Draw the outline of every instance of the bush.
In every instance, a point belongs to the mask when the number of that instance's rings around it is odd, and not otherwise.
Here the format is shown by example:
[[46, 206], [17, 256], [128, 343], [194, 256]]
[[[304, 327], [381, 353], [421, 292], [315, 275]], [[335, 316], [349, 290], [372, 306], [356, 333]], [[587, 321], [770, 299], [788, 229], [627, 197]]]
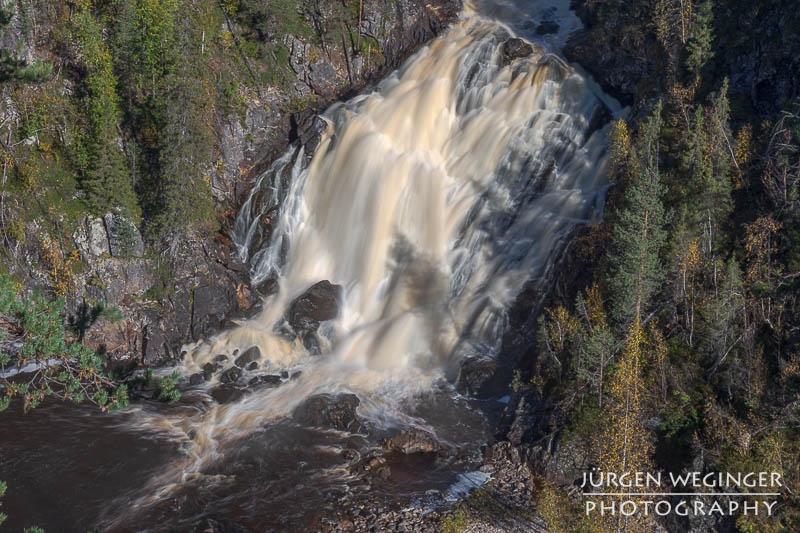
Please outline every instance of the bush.
[[12, 355], [6, 351], [0, 351], [0, 388], [5, 389], [5, 395], [0, 401], [0, 411], [5, 410], [16, 396], [23, 399], [25, 410], [36, 408], [46, 397], [51, 396], [79, 403], [90, 402], [104, 411], [121, 409], [128, 405], [127, 385], [117, 383], [106, 373], [104, 357], [78, 342], [69, 340], [62, 319], [64, 299], [48, 300], [38, 292], [27, 294], [5, 274], [0, 279], [0, 341], [8, 337], [16, 341], [23, 341], [22, 347], [14, 356], [14, 365], [19, 369], [31, 364], [30, 371], [10, 378], [4, 376], [12, 360]]

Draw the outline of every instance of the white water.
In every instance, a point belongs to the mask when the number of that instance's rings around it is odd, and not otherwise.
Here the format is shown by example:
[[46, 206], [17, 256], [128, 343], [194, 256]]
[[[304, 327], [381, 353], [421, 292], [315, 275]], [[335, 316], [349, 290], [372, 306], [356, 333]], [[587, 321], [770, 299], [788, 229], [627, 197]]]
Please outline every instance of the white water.
[[[298, 342], [292, 343], [272, 333], [290, 302], [317, 281], [326, 280], [344, 286], [344, 305], [339, 319], [331, 326], [320, 372], [337, 374], [334, 381], [356, 385], [401, 380], [419, 384], [421, 376], [436, 376], [468, 353], [492, 356], [506, 324], [504, 311], [527, 279], [543, 278], [571, 227], [600, 215], [605, 187], [604, 164], [606, 129], [586, 132], [601, 103], [586, 80], [556, 57], [542, 52], [500, 68], [501, 47], [508, 29], [473, 15], [464, 20], [411, 59], [372, 93], [334, 106], [324, 114], [330, 126], [309, 165], [301, 153], [290, 170], [291, 154], [284, 156], [262, 178], [238, 218], [236, 241], [243, 258], [251, 262], [254, 283], [277, 276], [281, 292], [267, 300], [260, 316], [193, 349], [186, 370], [196, 370], [215, 355], [258, 344], [276, 368], [301, 363], [309, 358]], [[269, 244], [248, 257], [253, 239], [259, 239], [266, 217], [274, 228]]]
[[[501, 67], [502, 44], [514, 31], [467, 8], [458, 23], [407, 61], [371, 93], [331, 107], [324, 115], [330, 125], [310, 162], [293, 148], [263, 174], [236, 222], [236, 245], [252, 268], [253, 282], [276, 276], [281, 290], [265, 301], [261, 314], [211, 339], [190, 346], [179, 371], [188, 376], [216, 356], [258, 345], [268, 362], [258, 372], [301, 368], [302, 376], [275, 389], [257, 391], [239, 402], [172, 416], [144, 414], [143, 426], [170, 430], [177, 438], [193, 435], [188, 460], [163, 476], [159, 485], [182, 482], [221, 456], [222, 447], [289, 413], [306, 397], [319, 392], [353, 391], [361, 398], [360, 414], [377, 426], [426, 424], [403, 413], [408, 400], [444, 378], [452, 379], [464, 355], [494, 357], [507, 324], [506, 309], [527, 280], [545, 280], [574, 225], [590, 222], [600, 217], [606, 188], [605, 165], [607, 126], [591, 129], [602, 108], [601, 95], [589, 80], [541, 47], [531, 56]], [[343, 305], [338, 319], [322, 325], [322, 356], [311, 356], [299, 341], [275, 333], [290, 302], [320, 279], [344, 286]], [[266, 221], [275, 229], [265, 247], [253, 250]], [[564, 40], [561, 33], [548, 39], [554, 47]], [[494, 5], [493, 17], [512, 8]]]

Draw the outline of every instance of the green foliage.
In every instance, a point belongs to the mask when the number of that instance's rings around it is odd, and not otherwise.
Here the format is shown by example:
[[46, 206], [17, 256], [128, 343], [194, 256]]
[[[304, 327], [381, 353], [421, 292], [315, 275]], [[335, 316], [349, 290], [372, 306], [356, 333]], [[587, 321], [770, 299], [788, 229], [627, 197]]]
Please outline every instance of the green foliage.
[[154, 387], [155, 389], [154, 397], [160, 401], [167, 403], [176, 403], [181, 397], [181, 393], [177, 388], [177, 384], [180, 378], [180, 374], [178, 372], [174, 372], [168, 376], [163, 378], [157, 378], [153, 376], [152, 371], [148, 369], [147, 378], [148, 385]]
[[239, 0], [234, 13], [229, 13], [243, 28], [243, 46], [248, 54], [259, 58], [266, 71], [264, 78], [268, 83], [285, 87], [296, 76], [289, 63], [289, 50], [285, 43], [285, 36], [292, 35], [305, 39], [312, 35], [311, 27], [305, 21], [304, 12], [308, 8], [297, 0], [276, 0], [268, 3], [257, 0]]
[[158, 302], [171, 295], [174, 289], [174, 283], [172, 283], [173, 275], [173, 266], [169, 258], [160, 255], [153, 258], [151, 263], [153, 267], [153, 272], [155, 280], [153, 285], [146, 291], [145, 296], [147, 299]]
[[692, 37], [688, 42], [686, 47], [688, 54], [686, 62], [688, 70], [694, 74], [699, 74], [702, 69], [705, 65], [714, 55], [712, 47], [713, 43], [713, 33], [712, 29], [713, 13], [713, 5], [711, 0], [707, 0], [699, 5], [695, 22], [692, 29], [693, 33]]
[[[27, 294], [6, 275], [1, 275], [0, 280], [0, 315], [7, 317], [10, 325], [8, 333], [24, 341], [16, 359], [15, 365], [20, 368], [31, 362], [36, 366], [31, 372], [19, 375], [20, 379], [0, 378], [0, 384], [5, 390], [5, 397], [0, 403], [0, 410], [6, 409], [13, 398], [22, 397], [25, 409], [36, 408], [48, 396], [71, 400], [76, 403], [87, 401], [96, 405], [104, 411], [121, 409], [128, 405], [127, 386], [116, 383], [106, 374], [103, 357], [80, 343], [69, 341], [61, 317], [64, 306], [63, 299], [47, 300], [38, 293]], [[9, 353], [0, 353], [0, 371], [4, 372], [12, 361]]]
[[115, 62], [125, 85], [126, 104], [138, 135], [137, 146], [142, 148], [142, 176], [137, 185], [146, 221], [146, 234], [155, 242], [161, 241], [173, 247], [185, 232], [198, 227], [213, 227], [215, 222], [213, 197], [210, 187], [210, 170], [214, 155], [215, 139], [213, 133], [214, 89], [209, 79], [209, 54], [203, 54], [197, 45], [205, 39], [205, 14], [180, 0], [138, 0], [134, 2], [117, 2], [118, 12], [114, 29]]
[[675, 390], [673, 393], [674, 397], [673, 402], [663, 411], [664, 419], [660, 427], [667, 437], [672, 437], [684, 430], [694, 428], [699, 422], [698, 410], [694, 406], [691, 397], [682, 391]]
[[[0, 481], [0, 499], [5, 495], [7, 488], [7, 483], [4, 481]], [[5, 513], [0, 512], [0, 526], [7, 519], [7, 515], [3, 514]]]
[[444, 517], [441, 522], [440, 529], [441, 533], [458, 533], [466, 529], [469, 525], [468, 514], [460, 507], [450, 516]]
[[615, 316], [621, 324], [629, 324], [631, 320], [647, 307], [663, 279], [664, 267], [659, 255], [666, 239], [665, 225], [666, 217], [662, 201], [664, 191], [657, 168], [647, 167], [642, 171], [637, 180], [630, 184], [625, 193], [625, 207], [618, 213], [617, 222], [613, 228], [614, 242], [614, 249], [609, 257], [612, 268], [610, 283], [612, 290]]
[[102, 36], [102, 28], [89, 11], [81, 10], [73, 17], [74, 33], [81, 50], [83, 66], [87, 70], [86, 85], [86, 103], [90, 127], [87, 143], [87, 168], [81, 184], [86, 191], [89, 206], [94, 214], [101, 215], [113, 208], [119, 208], [124, 215], [137, 219], [140, 215], [124, 155], [117, 142], [118, 137], [117, 128], [119, 117], [116, 89], [116, 79], [113, 73], [111, 56]]
[[[41, 60], [37, 60], [32, 64], [28, 65], [25, 61], [15, 57], [14, 51], [4, 48], [0, 48], [0, 83], [19, 81], [30, 83], [39, 82], [51, 74], [53, 69], [52, 64], [42, 62]], [[13, 17], [13, 13], [10, 9], [4, 8], [0, 8], [0, 37], [4, 35], [4, 30], [10, 23]]]

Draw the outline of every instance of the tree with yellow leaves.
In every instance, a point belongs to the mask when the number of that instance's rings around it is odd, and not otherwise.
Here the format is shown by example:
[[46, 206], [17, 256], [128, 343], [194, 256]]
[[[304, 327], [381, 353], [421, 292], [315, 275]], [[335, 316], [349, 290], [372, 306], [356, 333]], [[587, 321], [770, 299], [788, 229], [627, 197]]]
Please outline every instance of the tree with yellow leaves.
[[[644, 390], [641, 368], [643, 334], [639, 318], [636, 317], [633, 324], [621, 359], [608, 386], [608, 407], [606, 411], [606, 426], [601, 438], [598, 460], [598, 467], [601, 472], [613, 472], [618, 474], [648, 471], [651, 465], [652, 439], [651, 434], [643, 424], [643, 411], [642, 398]], [[649, 531], [644, 516], [638, 515], [624, 516], [621, 512], [599, 517], [595, 524], [595, 530], [599, 532], [630, 532]], [[634, 499], [636, 497], [615, 496], [618, 502]]]

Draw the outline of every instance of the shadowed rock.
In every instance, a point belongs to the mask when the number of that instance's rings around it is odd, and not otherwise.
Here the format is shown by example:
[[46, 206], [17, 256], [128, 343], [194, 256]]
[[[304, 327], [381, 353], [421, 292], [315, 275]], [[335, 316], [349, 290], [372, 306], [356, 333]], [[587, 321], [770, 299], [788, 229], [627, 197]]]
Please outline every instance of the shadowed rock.
[[231, 367], [223, 372], [220, 376], [219, 379], [221, 383], [232, 383], [238, 380], [242, 373], [241, 369], [235, 367]]
[[238, 367], [243, 368], [247, 366], [248, 364], [261, 359], [262, 355], [258, 346], [252, 346], [246, 350], [236, 359], [234, 364]]
[[470, 396], [475, 396], [479, 394], [482, 388], [493, 376], [497, 368], [496, 360], [472, 357], [465, 360], [462, 364], [456, 384], [457, 390], [462, 394]]
[[294, 415], [295, 421], [312, 426], [330, 428], [354, 432], [362, 432], [364, 428], [355, 410], [361, 402], [354, 394], [320, 394], [309, 398], [296, 408]]
[[411, 428], [402, 431], [391, 437], [385, 438], [382, 444], [385, 448], [406, 454], [421, 453], [435, 453], [443, 450], [444, 446], [440, 443], [432, 433], [418, 428]]
[[511, 38], [504, 42], [502, 49], [503, 57], [502, 65], [506, 65], [516, 59], [529, 56], [533, 53], [533, 49], [531, 45], [527, 43], [523, 40], [518, 38]]
[[231, 403], [239, 400], [244, 397], [245, 393], [243, 390], [234, 387], [222, 386], [223, 387], [218, 387], [211, 391], [211, 395], [214, 400], [221, 404]]
[[275, 375], [260, 375], [254, 377], [248, 382], [248, 386], [258, 388], [273, 388], [279, 386], [282, 382], [281, 376]]

